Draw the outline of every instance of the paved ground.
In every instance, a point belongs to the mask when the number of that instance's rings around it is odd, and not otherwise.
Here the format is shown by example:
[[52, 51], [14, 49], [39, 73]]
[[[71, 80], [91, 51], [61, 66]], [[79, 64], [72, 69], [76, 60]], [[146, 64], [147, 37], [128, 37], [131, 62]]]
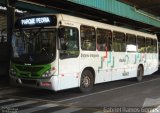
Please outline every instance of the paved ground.
[[49, 101], [39, 100], [26, 98], [10, 97], [12, 96], [8, 97], [4, 96], [2, 97], [0, 97], [0, 112], [5, 113], [32, 113], [30, 112], [35, 113], [72, 113], [70, 112], [79, 113], [103, 113], [102, 111], [98, 111], [98, 109], [85, 108], [73, 106], [61, 104]]
[[[159, 71], [151, 76], [146, 76], [142, 82], [138, 83], [133, 79], [122, 80], [118, 81], [101, 84], [95, 86], [93, 91], [87, 94], [85, 94], [79, 93], [77, 89], [72, 89], [64, 91], [56, 92], [45, 90], [26, 88], [14, 88], [8, 85], [8, 83], [3, 79], [0, 85], [0, 111], [4, 113], [7, 113], [3, 111], [10, 109], [14, 111], [18, 110], [18, 113], [31, 113], [29, 112], [38, 113], [91, 113], [114, 112], [136, 112], [143, 112], [141, 111], [149, 112], [151, 106], [151, 109], [156, 108], [154, 112], [156, 113], [160, 112], [160, 110], [155, 107], [159, 106], [160, 104], [160, 75]], [[140, 108], [146, 108], [145, 110]]]

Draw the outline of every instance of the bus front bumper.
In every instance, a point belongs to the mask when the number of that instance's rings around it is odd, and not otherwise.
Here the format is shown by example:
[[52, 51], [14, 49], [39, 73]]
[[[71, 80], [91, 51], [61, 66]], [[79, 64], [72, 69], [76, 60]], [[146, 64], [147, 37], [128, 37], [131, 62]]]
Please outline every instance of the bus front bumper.
[[22, 78], [15, 76], [10, 75], [10, 79], [11, 83], [12, 84], [20, 86], [24, 86], [36, 88], [46, 89], [51, 90], [58, 91], [58, 78], [57, 76], [53, 76], [49, 78], [40, 78], [36, 79], [30, 78]]

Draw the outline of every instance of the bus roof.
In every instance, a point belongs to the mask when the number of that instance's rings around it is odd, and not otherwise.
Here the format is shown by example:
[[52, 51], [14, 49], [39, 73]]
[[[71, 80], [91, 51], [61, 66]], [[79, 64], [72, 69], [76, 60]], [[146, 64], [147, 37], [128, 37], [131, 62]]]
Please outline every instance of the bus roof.
[[126, 33], [138, 35], [152, 38], [157, 38], [156, 34], [152, 34], [146, 33], [140, 31], [134, 30], [127, 28], [129, 29], [122, 27], [116, 26], [108, 24], [95, 21], [91, 20], [78, 17], [68, 15], [64, 14], [57, 14], [57, 17], [61, 18], [62, 20], [78, 23], [84, 25], [92, 26], [98, 28], [102, 28], [107, 29], [113, 31], [117, 31]]

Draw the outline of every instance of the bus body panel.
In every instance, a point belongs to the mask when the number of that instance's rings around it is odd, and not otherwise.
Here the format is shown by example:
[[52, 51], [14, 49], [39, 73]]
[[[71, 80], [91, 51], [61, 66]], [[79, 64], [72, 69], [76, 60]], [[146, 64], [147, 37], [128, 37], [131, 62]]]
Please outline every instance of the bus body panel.
[[[80, 73], [80, 69], [79, 64], [80, 66], [79, 56], [81, 55], [76, 56], [78, 57], [65, 58], [61, 59], [60, 56], [60, 49], [57, 57], [58, 57], [59, 68], [58, 66], [59, 70], [59, 86], [60, 90], [70, 88], [78, 87], [79, 85]], [[58, 27], [62, 26], [73, 27], [78, 29], [79, 28], [79, 24], [68, 21], [62, 20], [60, 16], [61, 25]]]
[[[51, 63], [51, 67], [55, 67], [54, 74], [51, 78], [41, 79], [40, 78], [36, 79], [39, 82], [47, 82], [47, 81], [52, 83], [51, 87], [43, 87], [23, 84], [27, 86], [42, 88], [57, 91], [65, 89], [73, 88], [81, 86], [80, 85], [81, 75], [83, 71], [87, 68], [91, 68], [94, 70], [95, 74], [95, 84], [100, 83], [117, 80], [136, 77], [137, 75], [137, 70], [139, 65], [142, 65], [144, 69], [144, 75], [148, 75], [153, 73], [158, 70], [158, 53], [149, 53], [127, 52], [115, 52], [114, 50], [108, 51], [98, 51], [97, 49], [94, 51], [81, 50], [81, 38], [80, 29], [81, 25], [91, 26], [95, 28], [95, 29], [99, 28], [111, 30], [112, 32], [115, 31], [132, 34], [138, 35], [146, 37], [149, 37], [153, 39], [157, 39], [156, 35], [153, 35], [132, 30], [124, 28], [114, 26], [102, 23], [89, 20], [76, 17], [67, 15], [59, 14], [57, 14], [57, 21], [58, 25], [57, 28], [61, 27], [59, 26], [64, 26], [73, 27], [77, 28], [79, 32], [79, 56], [74, 58], [63, 58], [65, 59], [60, 58], [60, 50], [57, 46], [57, 53], [55, 61]], [[16, 80], [22, 78], [10, 76], [10, 77], [16, 81]], [[59, 41], [57, 41], [57, 45], [59, 44]]]
[[98, 72], [97, 70], [95, 81], [96, 79], [95, 83], [100, 83], [110, 81], [112, 80], [111, 71], [112, 69], [110, 65], [109, 64], [110, 60], [111, 62], [112, 55], [111, 57], [111, 52], [109, 51], [107, 52], [98, 52], [100, 56], [103, 56], [99, 58], [98, 57], [98, 62], [100, 63], [97, 63], [98, 67]]
[[125, 54], [125, 61], [126, 59], [125, 66], [125, 70], [123, 74], [123, 77], [124, 79], [129, 78], [136, 77], [137, 75], [137, 70], [136, 57], [136, 52], [128, 52], [126, 53]]
[[144, 75], [149, 75], [153, 73], [158, 70], [158, 64], [157, 60], [158, 58], [158, 54], [154, 53], [151, 54], [151, 53], [147, 54], [146, 55], [146, 60], [144, 64]]

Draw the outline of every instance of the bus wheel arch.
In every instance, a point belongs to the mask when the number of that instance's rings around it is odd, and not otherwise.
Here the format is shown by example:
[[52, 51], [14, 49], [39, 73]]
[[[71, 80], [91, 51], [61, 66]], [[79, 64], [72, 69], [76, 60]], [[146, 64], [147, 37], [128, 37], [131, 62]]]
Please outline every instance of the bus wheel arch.
[[82, 71], [81, 75], [80, 84], [80, 88], [79, 86], [80, 91], [84, 93], [88, 92], [92, 90], [95, 82], [95, 72], [93, 68], [91, 67], [87, 67]]
[[137, 81], [140, 82], [142, 81], [144, 74], [144, 66], [141, 64], [139, 64], [137, 70]]

